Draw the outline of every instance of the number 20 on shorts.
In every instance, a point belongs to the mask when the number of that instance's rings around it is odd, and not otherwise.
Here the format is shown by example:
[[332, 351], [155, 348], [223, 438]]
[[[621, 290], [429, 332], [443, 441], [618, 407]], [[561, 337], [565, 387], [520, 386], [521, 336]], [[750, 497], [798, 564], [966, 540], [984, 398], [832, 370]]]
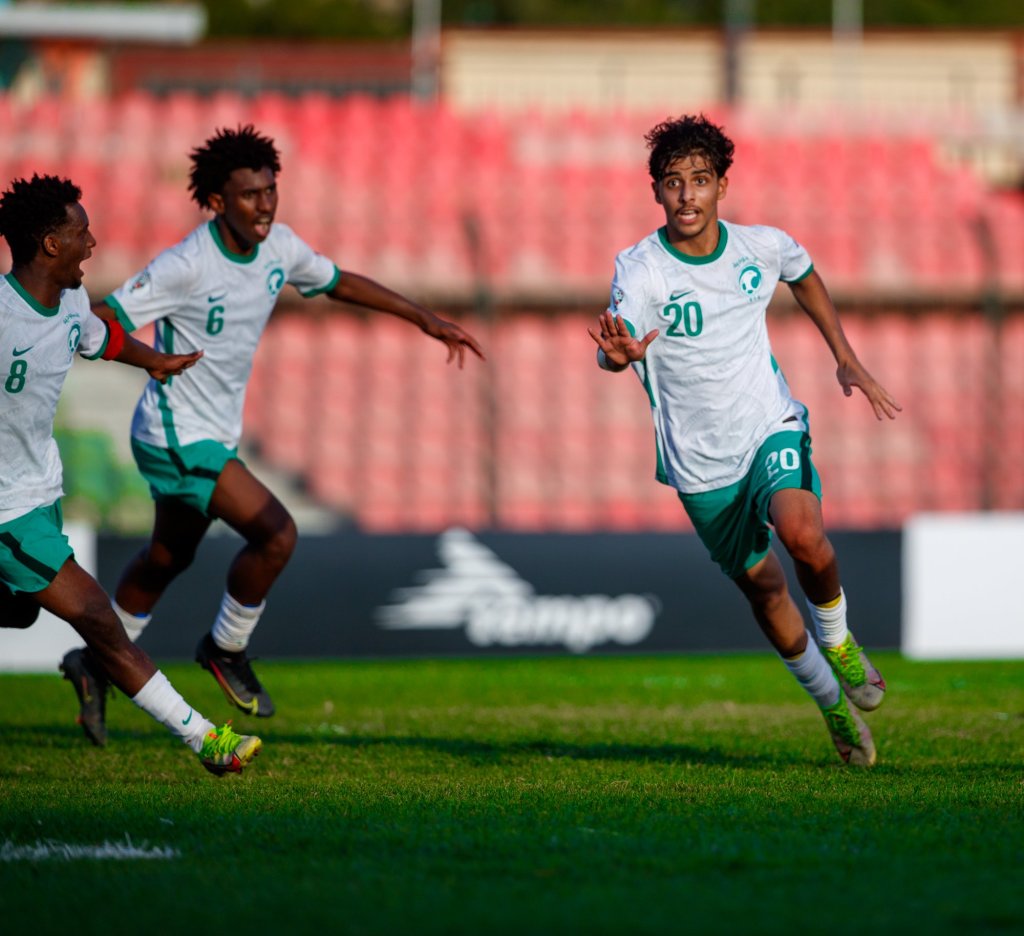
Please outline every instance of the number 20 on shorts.
[[800, 466], [800, 454], [795, 448], [784, 448], [777, 452], [773, 451], [768, 454], [765, 460], [765, 467], [770, 480], [781, 471], [796, 471]]

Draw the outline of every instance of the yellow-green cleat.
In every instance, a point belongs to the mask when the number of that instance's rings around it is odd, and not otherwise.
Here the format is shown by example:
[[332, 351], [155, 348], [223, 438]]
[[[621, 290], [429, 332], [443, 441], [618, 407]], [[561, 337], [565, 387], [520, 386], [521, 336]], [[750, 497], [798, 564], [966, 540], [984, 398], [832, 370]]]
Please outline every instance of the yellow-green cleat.
[[876, 751], [870, 731], [855, 709], [849, 706], [844, 692], [840, 692], [839, 700], [833, 705], [821, 710], [836, 749], [843, 761], [851, 766], [870, 767], [876, 763]]
[[830, 735], [843, 762], [858, 767], [871, 767], [877, 759], [871, 734], [861, 717], [846, 704], [846, 695], [840, 691], [838, 704], [821, 710]]
[[206, 736], [199, 757], [202, 764], [209, 771], [217, 775], [228, 773], [241, 773], [243, 769], [262, 749], [262, 740], [255, 736], [237, 735], [228, 722], [219, 729], [211, 730]]
[[871, 711], [879, 707], [884, 700], [886, 688], [885, 682], [878, 670], [871, 664], [862, 647], [857, 645], [852, 634], [848, 632], [845, 640], [838, 647], [822, 647], [822, 652], [839, 681], [843, 690], [852, 702], [863, 711]]

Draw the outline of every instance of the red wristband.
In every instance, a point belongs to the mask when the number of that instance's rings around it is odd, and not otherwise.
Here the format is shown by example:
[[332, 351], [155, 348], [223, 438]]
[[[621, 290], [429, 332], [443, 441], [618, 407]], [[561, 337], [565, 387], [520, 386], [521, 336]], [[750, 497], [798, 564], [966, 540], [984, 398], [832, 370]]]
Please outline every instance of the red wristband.
[[123, 326], [115, 320], [109, 320], [106, 322], [108, 329], [108, 339], [106, 347], [101, 357], [105, 360], [111, 360], [116, 359], [123, 349], [126, 338], [126, 332]]

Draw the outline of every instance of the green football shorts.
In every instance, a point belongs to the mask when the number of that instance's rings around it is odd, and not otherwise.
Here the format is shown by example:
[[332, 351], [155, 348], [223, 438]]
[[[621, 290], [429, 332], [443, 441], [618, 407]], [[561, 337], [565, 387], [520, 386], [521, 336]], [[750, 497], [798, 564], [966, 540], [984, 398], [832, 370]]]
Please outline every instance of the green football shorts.
[[231, 449], [216, 441], [206, 440], [182, 446], [163, 448], [150, 445], [132, 438], [131, 445], [136, 464], [148, 484], [153, 500], [176, 499], [207, 515], [210, 501], [220, 475], [227, 462], [237, 458], [237, 448]]
[[821, 499], [820, 479], [811, 459], [811, 443], [809, 434], [801, 431], [782, 431], [772, 435], [760, 446], [745, 478], [724, 488], [697, 494], [678, 494], [699, 536], [714, 560], [730, 578], [736, 578], [767, 555], [772, 537], [769, 514], [770, 498], [775, 491], [788, 488], [808, 490]]
[[62, 528], [63, 522], [62, 509], [59, 500], [48, 506], [39, 507], [20, 517], [0, 525], [0, 577], [12, 592], [38, 592], [49, 586], [65, 562], [75, 555]]

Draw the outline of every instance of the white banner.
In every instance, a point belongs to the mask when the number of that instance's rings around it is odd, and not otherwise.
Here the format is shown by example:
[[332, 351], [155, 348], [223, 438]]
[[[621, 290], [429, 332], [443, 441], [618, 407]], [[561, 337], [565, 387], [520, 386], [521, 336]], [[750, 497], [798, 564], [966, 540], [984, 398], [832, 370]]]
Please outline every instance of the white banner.
[[[67, 623], [45, 611], [41, 611], [38, 619], [31, 627], [23, 630], [0, 628], [0, 671], [47, 672], [58, 674], [58, 667], [65, 653], [74, 647], [84, 645], [83, 640]], [[64, 530], [75, 553], [76, 561], [91, 574], [96, 575], [96, 536], [92, 527], [81, 523], [69, 522], [64, 524]]]
[[909, 657], [920, 659], [1024, 658], [1024, 601], [1016, 584], [1024, 562], [1024, 512], [958, 514], [925, 514], [912, 518], [905, 526], [903, 544], [903, 606], [902, 651]]

